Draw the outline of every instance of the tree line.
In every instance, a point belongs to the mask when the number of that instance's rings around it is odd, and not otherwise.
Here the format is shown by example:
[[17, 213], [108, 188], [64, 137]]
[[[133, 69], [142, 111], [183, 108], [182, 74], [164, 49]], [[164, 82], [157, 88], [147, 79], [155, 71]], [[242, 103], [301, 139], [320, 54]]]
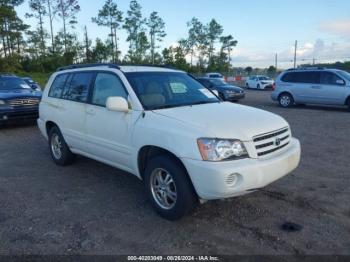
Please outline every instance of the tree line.
[[[92, 39], [89, 35], [88, 27], [84, 26], [83, 39], [79, 39], [75, 31], [78, 23], [77, 15], [81, 10], [78, 0], [27, 0], [0, 0], [0, 71], [14, 71], [21, 70], [29, 72], [51, 72], [64, 65], [79, 63], [109, 62], [123, 64], [164, 64], [195, 73], [209, 71], [229, 72], [231, 68], [231, 53], [237, 42], [232, 35], [224, 35], [224, 28], [214, 19], [206, 24], [193, 17], [187, 24], [188, 32], [186, 37], [182, 38], [174, 45], [160, 50], [160, 44], [166, 36], [165, 23], [158, 12], [154, 11], [147, 17], [143, 16], [141, 4], [136, 0], [131, 0], [127, 12], [120, 10], [115, 0], [106, 0], [91, 21], [99, 26], [108, 28], [108, 33], [105, 40], [100, 38]], [[35, 19], [37, 27], [30, 27], [18, 15], [15, 9], [26, 3], [29, 5], [29, 13], [24, 17]], [[122, 54], [119, 44], [119, 38], [121, 30], [125, 30], [127, 34], [128, 50], [126, 54]]]

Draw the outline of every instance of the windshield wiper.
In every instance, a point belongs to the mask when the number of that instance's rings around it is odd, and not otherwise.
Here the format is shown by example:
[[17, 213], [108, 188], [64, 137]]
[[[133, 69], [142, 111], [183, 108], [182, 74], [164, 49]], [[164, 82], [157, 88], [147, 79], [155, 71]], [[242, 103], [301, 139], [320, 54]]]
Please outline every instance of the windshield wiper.
[[196, 105], [206, 104], [213, 103], [220, 103], [220, 101], [199, 101], [189, 104], [189, 106]]

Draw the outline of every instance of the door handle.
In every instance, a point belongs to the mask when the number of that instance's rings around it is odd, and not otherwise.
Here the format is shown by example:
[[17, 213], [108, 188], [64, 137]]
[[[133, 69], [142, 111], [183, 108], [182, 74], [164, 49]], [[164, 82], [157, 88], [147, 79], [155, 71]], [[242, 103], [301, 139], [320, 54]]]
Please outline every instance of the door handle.
[[316, 89], [321, 89], [321, 86], [311, 86], [311, 88]]

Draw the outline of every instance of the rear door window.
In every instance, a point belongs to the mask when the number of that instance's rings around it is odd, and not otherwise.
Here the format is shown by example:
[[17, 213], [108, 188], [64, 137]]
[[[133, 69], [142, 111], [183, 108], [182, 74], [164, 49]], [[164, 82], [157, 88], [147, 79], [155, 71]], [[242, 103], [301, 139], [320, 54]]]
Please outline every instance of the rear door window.
[[338, 76], [335, 74], [331, 72], [322, 72], [321, 75], [321, 84], [328, 85], [341, 85], [336, 81], [342, 81], [342, 79]]
[[56, 77], [52, 84], [48, 96], [49, 94], [49, 97], [57, 98], [61, 98], [64, 87], [68, 76], [68, 74], [61, 74], [57, 76]]
[[87, 102], [89, 90], [91, 84], [94, 76], [95, 74], [92, 72], [81, 72], [77, 73], [73, 73], [70, 82], [66, 85], [63, 97], [65, 99], [74, 101], [79, 102]]
[[313, 71], [309, 72], [293, 72], [287, 73], [282, 77], [282, 81], [286, 82], [295, 83], [306, 83], [319, 84], [320, 82], [320, 73], [316, 71]]

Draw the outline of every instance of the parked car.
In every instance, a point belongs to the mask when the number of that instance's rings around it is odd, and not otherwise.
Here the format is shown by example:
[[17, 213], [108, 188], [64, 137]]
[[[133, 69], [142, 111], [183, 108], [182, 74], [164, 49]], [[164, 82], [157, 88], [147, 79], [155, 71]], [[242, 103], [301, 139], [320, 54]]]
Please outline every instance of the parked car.
[[276, 81], [276, 88], [271, 96], [274, 101], [278, 101], [281, 107], [290, 107], [296, 104], [320, 104], [329, 105], [348, 106], [350, 111], [350, 74], [344, 71], [335, 69], [313, 68], [303, 68], [301, 69], [294, 69], [288, 70], [279, 75]]
[[210, 90], [215, 90], [217, 91], [220, 98], [225, 101], [231, 101], [236, 102], [241, 99], [245, 98], [245, 93], [243, 89], [242, 88], [227, 84], [227, 83], [220, 79], [202, 77], [197, 79], [197, 80]]
[[41, 91], [41, 88], [39, 84], [29, 77], [23, 77], [22, 79], [33, 89], [39, 91]]
[[38, 108], [42, 93], [39, 91], [32, 89], [25, 81], [20, 78], [14, 76], [4, 75], [0, 75], [0, 123], [10, 120], [27, 119], [38, 119]]
[[205, 77], [209, 78], [222, 79], [224, 82], [224, 78], [222, 74], [218, 73], [207, 73], [206, 72]]
[[289, 124], [282, 118], [272, 113], [249, 107], [221, 101], [214, 94], [185, 72], [159, 67], [121, 66], [106, 64], [97, 65], [75, 65], [62, 68], [51, 76], [45, 89], [40, 106], [38, 124], [42, 134], [47, 138], [52, 158], [55, 163], [62, 166], [72, 163], [76, 153], [121, 169], [131, 173], [144, 181], [145, 190], [155, 210], [164, 218], [172, 220], [178, 219], [192, 211], [200, 201], [227, 198], [246, 194], [260, 189], [293, 171], [298, 165], [300, 158], [300, 145], [298, 139], [292, 138]]
[[269, 89], [273, 89], [274, 87], [274, 80], [266, 76], [256, 75], [258, 76], [253, 76], [249, 77], [246, 81], [246, 88], [249, 89], [263, 89], [261, 90]]

